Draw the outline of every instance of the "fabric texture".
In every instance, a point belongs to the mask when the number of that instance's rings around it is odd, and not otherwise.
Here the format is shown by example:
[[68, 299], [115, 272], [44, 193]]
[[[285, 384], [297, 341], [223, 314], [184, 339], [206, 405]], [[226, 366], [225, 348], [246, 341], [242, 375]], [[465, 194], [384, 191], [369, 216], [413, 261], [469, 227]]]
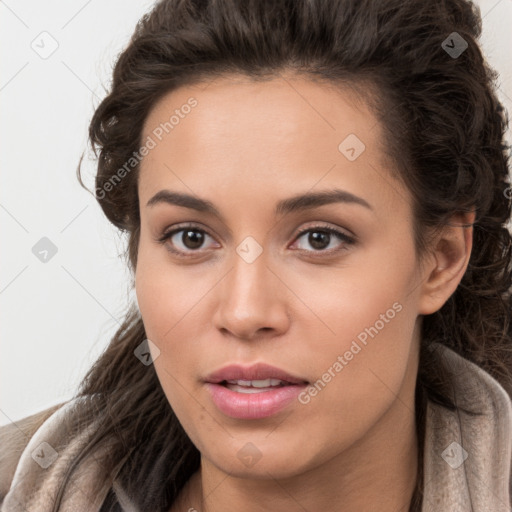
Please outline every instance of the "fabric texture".
[[[421, 512], [512, 512], [512, 402], [503, 387], [485, 371], [442, 345], [433, 344], [435, 357], [451, 377], [454, 402], [463, 409], [480, 411], [480, 415], [451, 410], [429, 400], [427, 404], [424, 445], [424, 498]], [[0, 512], [50, 512], [57, 496], [58, 486], [66, 470], [83, 445], [87, 431], [70, 437], [69, 420], [79, 403], [79, 398], [55, 406], [11, 424], [0, 427]], [[80, 462], [62, 498], [60, 510], [64, 512], [100, 512], [102, 504], [109, 492], [104, 490], [104, 483], [96, 455], [108, 452], [108, 446], [102, 446], [98, 452]], [[134, 506], [121, 486], [114, 480], [112, 491], [124, 512], [147, 512]], [[89, 428], [95, 429], [94, 421]]]

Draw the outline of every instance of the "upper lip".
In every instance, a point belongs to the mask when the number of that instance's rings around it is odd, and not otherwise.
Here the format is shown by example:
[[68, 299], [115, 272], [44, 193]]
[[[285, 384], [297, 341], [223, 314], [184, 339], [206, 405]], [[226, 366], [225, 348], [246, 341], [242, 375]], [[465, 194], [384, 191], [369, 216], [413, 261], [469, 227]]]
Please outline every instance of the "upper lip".
[[249, 366], [245, 366], [238, 364], [229, 364], [210, 374], [204, 380], [210, 383], [219, 383], [226, 380], [263, 380], [272, 378], [294, 384], [301, 384], [309, 382], [304, 379], [294, 376], [279, 368], [263, 363], [257, 363]]

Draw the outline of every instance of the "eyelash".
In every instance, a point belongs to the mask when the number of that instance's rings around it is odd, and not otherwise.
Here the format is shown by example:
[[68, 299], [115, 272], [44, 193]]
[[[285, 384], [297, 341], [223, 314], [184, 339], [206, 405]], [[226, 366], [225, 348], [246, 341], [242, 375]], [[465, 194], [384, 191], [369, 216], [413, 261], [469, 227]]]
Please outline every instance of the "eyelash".
[[[305, 251], [308, 252], [319, 253], [319, 255], [329, 255], [329, 256], [347, 249], [346, 245], [351, 246], [357, 241], [353, 238], [338, 230], [327, 226], [318, 225], [306, 228], [297, 233], [296, 239], [299, 239], [303, 234], [316, 231], [321, 232], [325, 232], [335, 236], [344, 243], [340, 248], [327, 250]], [[186, 230], [200, 232], [213, 238], [208, 232], [194, 224], [189, 224], [185, 225], [182, 225], [168, 232], [163, 233], [156, 241], [163, 245], [175, 234]], [[194, 253], [200, 252], [196, 251], [190, 250], [189, 254], [185, 254], [181, 251], [175, 249], [168, 246], [165, 246], [168, 251], [178, 256], [178, 257], [187, 258], [194, 257]]]

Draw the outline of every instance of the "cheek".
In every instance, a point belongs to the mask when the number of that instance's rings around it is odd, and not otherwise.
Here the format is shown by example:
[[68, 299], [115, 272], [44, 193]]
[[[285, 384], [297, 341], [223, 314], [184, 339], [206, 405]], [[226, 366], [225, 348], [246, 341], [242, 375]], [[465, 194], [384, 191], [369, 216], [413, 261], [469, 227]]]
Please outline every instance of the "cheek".
[[[411, 343], [415, 322], [414, 308], [393, 300], [396, 295], [383, 293], [380, 301], [375, 298], [361, 302], [342, 301], [338, 314], [331, 317], [331, 324], [337, 336], [315, 337], [315, 346], [311, 345], [304, 351], [314, 363], [315, 379], [307, 392], [301, 396], [300, 418], [307, 418], [309, 432], [321, 433], [329, 450], [342, 450], [350, 446], [381, 419], [402, 394], [411, 368]], [[402, 401], [407, 404], [405, 396]]]
[[[392, 353], [394, 349], [407, 348], [415, 321], [414, 296], [410, 291], [414, 289], [415, 264], [413, 247], [404, 248], [400, 251], [382, 244], [379, 249], [355, 256], [345, 267], [303, 269], [299, 280], [290, 273], [286, 278], [290, 283], [294, 279], [294, 291], [298, 297], [303, 297], [308, 309], [302, 307], [296, 310], [297, 322], [305, 327], [315, 327], [304, 340], [321, 354], [341, 354], [350, 349], [352, 341], [357, 340], [364, 346], [365, 341], [381, 357], [388, 358], [380, 352]], [[303, 318], [299, 317], [304, 310]]]
[[187, 339], [183, 339], [183, 326], [186, 322], [181, 321], [186, 313], [183, 303], [182, 296], [172, 292], [177, 280], [172, 280], [172, 288], [169, 277], [163, 277], [156, 266], [146, 265], [143, 259], [139, 260], [135, 280], [136, 294], [147, 338], [158, 347], [159, 353], [158, 357], [154, 358], [154, 367], [159, 381], [167, 400], [178, 416], [182, 418], [182, 411], [187, 409], [186, 400], [190, 377], [193, 371], [193, 345], [190, 332]]
[[137, 299], [148, 337], [163, 341], [172, 334], [174, 327], [187, 313], [198, 300], [202, 285], [191, 286], [185, 272], [174, 267], [170, 263], [164, 247], [150, 247], [150, 243], [146, 241], [141, 241], [135, 275], [135, 288]]
[[203, 280], [197, 281], [181, 269], [174, 269], [165, 259], [165, 255], [157, 254], [165, 249], [152, 249], [152, 253], [140, 249], [135, 277], [135, 291], [147, 338], [157, 346], [160, 352], [154, 363], [156, 372], [168, 399], [173, 407], [179, 403], [182, 395], [188, 396], [185, 389], [190, 387], [192, 378], [197, 370], [196, 365], [199, 348], [198, 343], [204, 330], [205, 315], [201, 313], [201, 300], [212, 286]]
[[[319, 282], [306, 275], [302, 276], [300, 295], [308, 297], [308, 304], [321, 321], [309, 322], [304, 325], [315, 324], [316, 329], [309, 329], [309, 336], [303, 337], [307, 354], [315, 354], [312, 369], [316, 373], [318, 393], [313, 397], [304, 397], [306, 403], [310, 398], [311, 409], [315, 408], [314, 422], [333, 425], [349, 411], [353, 421], [367, 421], [394, 400], [402, 385], [409, 363], [411, 347], [417, 315], [415, 295], [410, 292], [414, 285], [415, 263], [413, 247], [398, 251], [390, 249], [388, 253], [381, 251], [352, 266], [341, 270], [338, 278], [321, 279], [321, 292], [311, 292], [319, 289]], [[329, 420], [327, 410], [336, 420]]]

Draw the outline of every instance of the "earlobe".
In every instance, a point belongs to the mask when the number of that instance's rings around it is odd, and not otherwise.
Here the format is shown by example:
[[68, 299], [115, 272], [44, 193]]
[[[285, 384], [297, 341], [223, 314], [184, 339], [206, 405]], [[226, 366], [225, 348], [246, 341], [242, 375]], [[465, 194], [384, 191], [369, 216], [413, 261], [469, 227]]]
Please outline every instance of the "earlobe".
[[473, 226], [475, 218], [475, 210], [471, 212], [455, 214], [450, 220], [449, 224], [444, 227], [433, 244], [429, 266], [426, 264], [422, 278], [423, 282], [418, 313], [425, 315], [431, 314], [439, 310], [456, 290], [467, 268], [471, 254], [473, 237]]

